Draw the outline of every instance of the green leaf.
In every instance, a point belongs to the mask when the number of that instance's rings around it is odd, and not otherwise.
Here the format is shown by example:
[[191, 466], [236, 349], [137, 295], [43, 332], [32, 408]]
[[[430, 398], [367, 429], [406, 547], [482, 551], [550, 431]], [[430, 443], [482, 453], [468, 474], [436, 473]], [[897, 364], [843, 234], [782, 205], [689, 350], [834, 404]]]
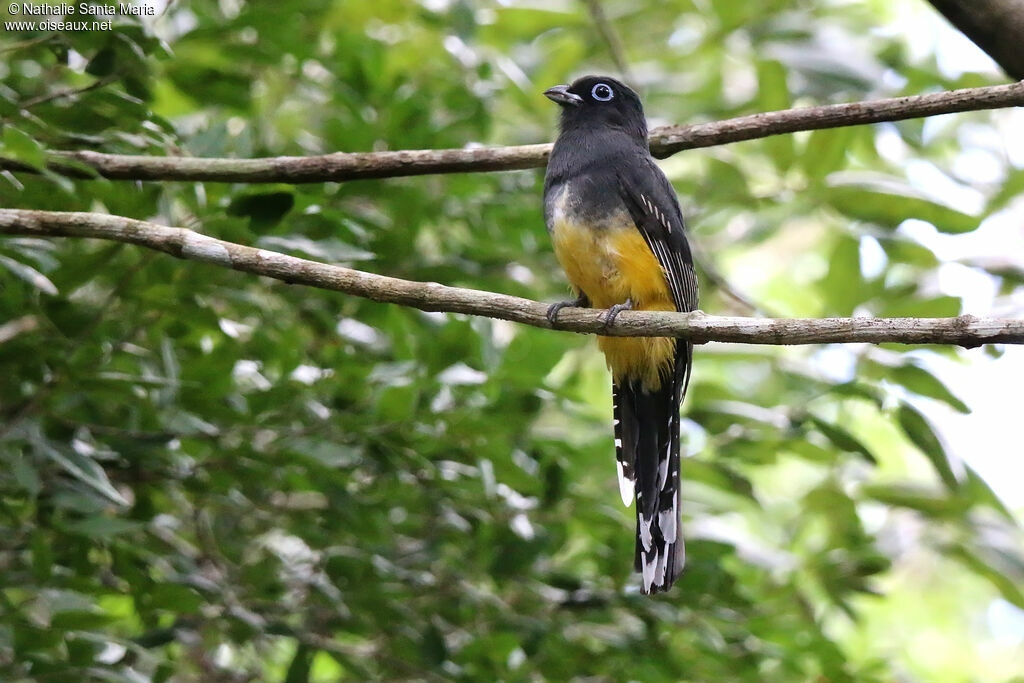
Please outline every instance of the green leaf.
[[36, 529], [32, 534], [30, 542], [32, 576], [38, 582], [44, 584], [48, 582], [53, 574], [55, 555], [55, 550], [52, 545], [51, 534], [44, 530]]
[[246, 74], [226, 64], [225, 68], [197, 63], [191, 60], [179, 59], [167, 63], [168, 70], [167, 75], [180, 92], [205, 105], [219, 105], [245, 111], [249, 107], [253, 84], [251, 78]]
[[[787, 77], [789, 72], [783, 64], [774, 60], [757, 60], [756, 65], [758, 84], [758, 105], [760, 111], [784, 110], [791, 107]], [[788, 169], [794, 161], [795, 157], [793, 136], [788, 135], [766, 137], [761, 143], [767, 150], [777, 168]]]
[[1019, 564], [1014, 568], [996, 565], [1006, 563], [998, 561], [999, 557], [986, 557], [982, 554], [992, 555], [991, 549], [986, 554], [984, 549], [977, 549], [971, 548], [964, 544], [957, 544], [947, 549], [948, 553], [980, 576], [988, 580], [999, 592], [1003, 598], [1020, 608], [1024, 610], [1024, 573]]
[[881, 408], [884, 402], [884, 395], [881, 389], [876, 386], [872, 383], [865, 382], [856, 379], [830, 386], [830, 392], [839, 396], [852, 397], [864, 399], [874, 404], [876, 407]]
[[941, 479], [949, 489], [956, 490], [959, 486], [959, 482], [952, 468], [950, 461], [942, 444], [931, 425], [923, 415], [907, 403], [901, 403], [896, 413], [899, 424], [912, 443], [929, 459]]
[[0, 156], [10, 158], [37, 169], [45, 167], [45, 150], [42, 145], [25, 132], [8, 124], [3, 130], [3, 135], [0, 139]]
[[71, 450], [64, 451], [51, 445], [40, 435], [35, 435], [31, 442], [40, 452], [44, 456], [57, 464], [76, 480], [84, 484], [90, 489], [119, 505], [128, 506], [129, 502], [113, 487], [102, 467], [92, 459]]
[[112, 47], [105, 47], [94, 55], [86, 67], [86, 73], [99, 77], [111, 75], [114, 71], [117, 65], [117, 51]]
[[907, 219], [919, 219], [932, 224], [941, 232], [957, 234], [972, 231], [978, 227], [980, 219], [925, 197], [901, 181], [887, 178], [882, 180], [850, 181], [832, 184], [827, 193], [827, 198], [833, 207], [850, 217], [894, 229]]
[[995, 510], [1014, 526], [1018, 526], [1017, 516], [1007, 508], [1005, 504], [982, 477], [968, 464], [964, 463], [965, 481], [961, 487], [961, 495], [965, 496], [982, 505], [987, 505]]
[[707, 168], [706, 181], [708, 185], [713, 186], [720, 196], [737, 200], [743, 198], [749, 199], [750, 193], [745, 175], [736, 164], [714, 157], [707, 159]]
[[723, 463], [714, 463], [694, 458], [685, 460], [681, 466], [681, 473], [683, 478], [688, 481], [696, 481], [718, 490], [756, 500], [752, 484], [748, 479], [734, 469], [729, 467]]
[[22, 456], [16, 456], [11, 469], [15, 480], [28, 494], [31, 498], [35, 498], [41, 490], [42, 486], [38, 471], [29, 458]]
[[248, 190], [233, 199], [227, 210], [228, 215], [249, 217], [250, 221], [250, 227], [255, 230], [265, 230], [279, 223], [295, 205], [295, 196], [293, 191], [284, 188], [278, 189], [259, 187], [255, 189]]
[[934, 489], [912, 484], [865, 484], [860, 487], [860, 496], [874, 500], [895, 507], [903, 507], [915, 510], [932, 517], [953, 519], [965, 513], [969, 503], [959, 498]]
[[375, 255], [368, 251], [357, 248], [340, 240], [332, 238], [313, 240], [301, 235], [275, 235], [258, 237], [257, 244], [263, 248], [287, 252], [299, 252], [320, 261], [336, 264], [375, 259]]
[[422, 635], [420, 647], [423, 659], [433, 666], [439, 666], [450, 656], [443, 635], [436, 625], [430, 624]]
[[66, 529], [72, 533], [80, 534], [102, 540], [109, 540], [115, 536], [139, 530], [144, 527], [143, 523], [109, 516], [94, 516], [67, 525]]
[[939, 261], [932, 250], [916, 242], [911, 241], [897, 234], [892, 235], [880, 235], [876, 237], [892, 263], [903, 263], [926, 268], [936, 267]]
[[306, 683], [310, 680], [310, 676], [313, 659], [316, 654], [316, 650], [311, 649], [300, 643], [297, 647], [284, 679], [284, 683]]
[[945, 318], [958, 316], [961, 312], [962, 302], [960, 298], [949, 296], [940, 296], [927, 299], [921, 299], [910, 297], [894, 300], [890, 299], [879, 313], [879, 317], [928, 317]]
[[150, 608], [174, 610], [185, 614], [195, 611], [203, 604], [202, 596], [193, 588], [178, 583], [162, 582], [149, 588], [145, 597]]
[[816, 185], [822, 185], [829, 174], [841, 168], [846, 162], [849, 146], [856, 134], [856, 130], [852, 127], [825, 129], [813, 131], [807, 141], [800, 159], [800, 163], [809, 182]]
[[989, 212], [993, 212], [1005, 207], [1011, 202], [1019, 198], [1024, 192], [1024, 170], [1016, 169], [1011, 171], [1006, 180], [1001, 183], [998, 192], [992, 196], [987, 207]]
[[858, 241], [848, 236], [840, 236], [828, 258], [829, 267], [827, 275], [821, 282], [828, 304], [828, 313], [847, 316], [869, 296], [864, 285], [860, 265], [860, 249]]
[[83, 175], [88, 179], [100, 182], [104, 182], [94, 166], [84, 163], [72, 157], [56, 153], [51, 153], [50, 159], [52, 164], [60, 169], [69, 171], [77, 175]]
[[95, 630], [99, 631], [109, 626], [116, 618], [101, 612], [89, 610], [67, 610], [55, 615], [51, 622], [51, 628], [83, 631], [88, 630]]
[[873, 464], [877, 464], [877, 460], [864, 444], [846, 430], [837, 425], [829, 423], [818, 417], [811, 414], [810, 419], [818, 430], [834, 445], [841, 450], [861, 455], [864, 459]]
[[887, 374], [887, 378], [911, 391], [920, 395], [929, 397], [943, 402], [960, 412], [966, 414], [971, 413], [970, 408], [958, 398], [938, 379], [922, 367], [912, 364], [906, 364], [890, 369]]
[[56, 286], [44, 275], [32, 267], [26, 264], [9, 257], [0, 254], [0, 267], [5, 268], [17, 277], [48, 295], [55, 296], [59, 293]]

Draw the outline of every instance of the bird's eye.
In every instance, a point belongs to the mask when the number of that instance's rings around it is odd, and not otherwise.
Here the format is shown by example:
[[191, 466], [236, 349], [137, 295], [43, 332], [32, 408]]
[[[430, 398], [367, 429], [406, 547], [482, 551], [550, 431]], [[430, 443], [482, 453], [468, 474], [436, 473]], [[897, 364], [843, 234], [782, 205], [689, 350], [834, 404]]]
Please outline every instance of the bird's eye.
[[607, 85], [603, 83], [597, 83], [592, 89], [592, 97], [596, 100], [604, 102], [609, 101], [613, 98], [614, 94], [613, 90]]

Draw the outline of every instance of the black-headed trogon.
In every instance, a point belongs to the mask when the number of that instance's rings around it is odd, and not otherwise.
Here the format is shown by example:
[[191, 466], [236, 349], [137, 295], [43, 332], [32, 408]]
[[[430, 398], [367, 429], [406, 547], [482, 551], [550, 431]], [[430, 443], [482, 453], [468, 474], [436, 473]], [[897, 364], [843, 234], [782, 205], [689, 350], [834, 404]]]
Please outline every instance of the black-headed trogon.
[[[544, 188], [544, 214], [556, 255], [579, 299], [551, 306], [548, 315], [553, 321], [561, 307], [571, 305], [608, 309], [609, 321], [623, 309], [683, 311], [697, 310], [698, 297], [697, 281], [679, 204], [673, 188], [649, 153], [646, 122], [640, 98], [632, 89], [610, 77], [586, 76], [568, 85], [553, 86], [543, 94], [561, 106], [560, 131], [548, 162]], [[680, 574], [686, 558], [680, 520], [680, 405], [689, 380], [693, 344], [671, 338], [597, 337], [613, 377], [613, 422], [620, 488], [626, 506], [636, 500], [636, 535], [635, 568], [642, 576], [642, 591], [649, 594], [667, 590]]]

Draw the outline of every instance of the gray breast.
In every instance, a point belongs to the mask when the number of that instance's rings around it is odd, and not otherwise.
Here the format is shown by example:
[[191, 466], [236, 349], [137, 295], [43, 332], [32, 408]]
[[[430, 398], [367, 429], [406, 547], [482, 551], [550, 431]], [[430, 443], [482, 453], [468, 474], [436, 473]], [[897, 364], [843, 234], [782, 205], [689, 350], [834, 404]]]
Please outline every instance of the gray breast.
[[573, 223], [584, 223], [599, 230], [621, 225], [627, 209], [617, 191], [617, 186], [603, 178], [587, 173], [546, 187], [544, 199], [545, 222], [550, 233], [556, 218]]

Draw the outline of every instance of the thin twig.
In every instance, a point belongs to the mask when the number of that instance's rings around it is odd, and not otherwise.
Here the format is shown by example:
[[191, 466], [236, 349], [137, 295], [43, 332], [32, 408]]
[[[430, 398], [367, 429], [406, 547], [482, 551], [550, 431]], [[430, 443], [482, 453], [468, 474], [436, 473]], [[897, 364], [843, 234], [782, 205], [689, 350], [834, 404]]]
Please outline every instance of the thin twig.
[[734, 288], [718, 270], [706, 250], [702, 248], [699, 241], [691, 238], [690, 246], [695, 263], [705, 276], [723, 295], [732, 300], [749, 312], [760, 315], [769, 315], [768, 309], [756, 303]]
[[628, 80], [632, 79], [622, 42], [614, 27], [608, 19], [599, 0], [584, 0], [589, 14], [607, 46], [612, 60], [619, 72]]
[[0, 54], [16, 51], [39, 43], [46, 42], [53, 39], [53, 34], [49, 34], [29, 39], [5, 46], [0, 49]]
[[112, 74], [99, 79], [88, 85], [80, 88], [76, 88], [59, 90], [27, 99], [17, 105], [17, 109], [22, 110], [26, 110], [38, 105], [60, 99], [72, 97], [97, 89], [101, 88], [117, 80], [120, 76]]
[[[344, 153], [305, 157], [273, 157], [245, 159], [134, 156], [81, 151], [55, 152], [49, 163], [51, 170], [72, 177], [92, 177], [80, 167], [82, 163], [108, 179], [264, 183], [309, 183], [448, 173], [500, 171], [544, 167], [551, 149], [550, 143], [524, 146]], [[860, 125], [952, 113], [1024, 105], [1024, 82], [863, 102], [817, 106], [764, 113], [715, 122], [655, 128], [650, 134], [651, 153], [662, 159], [685, 149], [707, 147], [801, 131]], [[0, 170], [38, 172], [33, 167], [15, 160], [0, 158]]]
[[968, 315], [951, 318], [871, 318], [771, 319], [709, 316], [700, 312], [680, 313], [645, 311], [622, 311], [609, 326], [604, 319], [604, 312], [591, 309], [566, 309], [559, 313], [556, 324], [547, 321], [547, 304], [516, 297], [483, 291], [399, 279], [326, 264], [224, 241], [189, 230], [104, 214], [0, 209], [0, 234], [25, 235], [40, 237], [91, 237], [129, 243], [188, 259], [313, 287], [342, 292], [380, 302], [401, 304], [423, 310], [461, 313], [508, 320], [538, 327], [611, 336], [672, 336], [700, 343], [712, 341], [782, 345], [832, 343], [860, 343], [954, 344], [969, 347], [992, 343], [1024, 344], [1024, 320], [980, 318]]

